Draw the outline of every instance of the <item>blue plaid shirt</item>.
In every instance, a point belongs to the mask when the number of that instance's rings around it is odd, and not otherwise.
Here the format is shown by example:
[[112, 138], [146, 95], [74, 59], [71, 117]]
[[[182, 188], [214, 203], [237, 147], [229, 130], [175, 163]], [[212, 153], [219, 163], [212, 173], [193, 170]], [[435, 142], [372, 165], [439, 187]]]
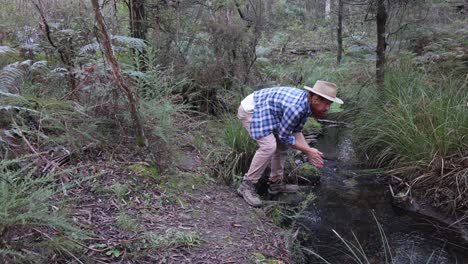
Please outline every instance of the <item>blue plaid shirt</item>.
[[257, 139], [264, 137], [272, 133], [276, 134], [282, 144], [295, 145], [295, 139], [292, 133], [301, 131], [308, 117], [312, 115], [308, 99], [308, 92], [300, 89], [289, 87], [274, 87], [264, 89], [254, 92], [254, 101], [255, 105], [250, 130], [252, 138]]

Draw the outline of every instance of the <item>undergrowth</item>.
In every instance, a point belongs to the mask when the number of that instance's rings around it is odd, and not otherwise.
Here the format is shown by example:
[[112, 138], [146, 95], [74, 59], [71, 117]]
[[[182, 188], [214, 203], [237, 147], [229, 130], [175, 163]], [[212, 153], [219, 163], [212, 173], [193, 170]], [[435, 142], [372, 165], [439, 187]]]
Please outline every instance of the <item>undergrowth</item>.
[[413, 190], [424, 189], [425, 195], [432, 204], [461, 219], [467, 219], [468, 209], [464, 202], [468, 196], [468, 186], [466, 182], [468, 171], [466, 164], [468, 153], [468, 108], [466, 104], [468, 97], [466, 90], [466, 81], [452, 75], [429, 73], [423, 68], [417, 68], [409, 61], [404, 61], [388, 69], [385, 82], [385, 90], [379, 94], [376, 90], [367, 92], [370, 99], [362, 105], [360, 115], [357, 120], [354, 134], [360, 143], [359, 148], [369, 159], [372, 164], [390, 169], [392, 174], [401, 178], [410, 184]]
[[65, 258], [75, 258], [74, 253], [79, 247], [72, 240], [84, 237], [85, 233], [73, 224], [71, 219], [66, 213], [66, 199], [54, 199], [69, 185], [61, 185], [56, 174], [46, 174], [38, 172], [33, 163], [28, 163], [26, 159], [0, 160], [1, 177], [0, 182], [0, 234], [1, 242], [0, 258], [3, 262], [28, 263], [36, 263], [40, 260], [44, 262], [54, 256], [61, 255]]
[[223, 126], [222, 144], [223, 146], [220, 150], [212, 152], [208, 155], [208, 159], [217, 159], [221, 158], [218, 162], [220, 166], [214, 166], [212, 173], [225, 182], [229, 184], [237, 182], [243, 177], [243, 174], [247, 172], [257, 147], [255, 142], [250, 137], [245, 128], [243, 128], [242, 123], [234, 116], [226, 115], [224, 119]]

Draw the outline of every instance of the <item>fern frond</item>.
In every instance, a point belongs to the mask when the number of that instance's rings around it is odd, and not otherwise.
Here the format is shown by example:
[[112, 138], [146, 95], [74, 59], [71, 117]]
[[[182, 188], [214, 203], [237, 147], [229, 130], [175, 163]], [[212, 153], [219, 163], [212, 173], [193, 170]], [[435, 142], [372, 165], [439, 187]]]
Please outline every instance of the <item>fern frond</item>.
[[116, 36], [112, 36], [112, 40], [119, 44], [141, 51], [147, 46], [144, 40], [142, 39], [124, 36], [114, 35]]
[[124, 70], [123, 72], [129, 76], [135, 78], [145, 78], [147, 77], [147, 73], [139, 71], [131, 70]]
[[0, 46], [0, 55], [5, 55], [10, 54], [17, 55], [18, 52], [14, 49], [10, 47], [6, 46]]
[[0, 89], [0, 96], [13, 97], [20, 97], [20, 95], [7, 92], [1, 91], [1, 87]]
[[28, 59], [29, 60], [27, 60], [20, 62], [18, 66], [22, 67], [21, 68], [29, 70], [29, 69], [33, 63], [33, 61]]
[[0, 72], [0, 90], [1, 92], [8, 93], [13, 90], [18, 89], [16, 86], [17, 86], [19, 80], [23, 78], [24, 74], [24, 72], [20, 69], [18, 69], [19, 64], [17, 61], [16, 63], [5, 66]]
[[99, 48], [99, 44], [96, 42], [85, 45], [79, 49], [79, 55], [84, 55], [97, 51]]
[[13, 109], [20, 111], [20, 110], [23, 111], [39, 114], [41, 113], [37, 111], [29, 108], [24, 107], [20, 107], [12, 105], [0, 105], [0, 110], [8, 110], [6, 111]]
[[31, 67], [31, 71], [39, 70], [40, 69], [47, 68], [48, 64], [48, 62], [44, 60], [40, 61], [38, 61], [32, 64]]

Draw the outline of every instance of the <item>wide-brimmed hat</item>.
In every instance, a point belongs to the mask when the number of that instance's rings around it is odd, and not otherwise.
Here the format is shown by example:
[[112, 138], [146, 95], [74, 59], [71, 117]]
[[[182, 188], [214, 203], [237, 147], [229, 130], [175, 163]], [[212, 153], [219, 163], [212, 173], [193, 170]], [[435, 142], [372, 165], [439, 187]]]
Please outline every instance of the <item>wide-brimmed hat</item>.
[[324, 98], [328, 100], [339, 104], [343, 104], [343, 102], [340, 98], [336, 97], [337, 92], [337, 88], [335, 83], [333, 83], [325, 81], [318, 80], [312, 88], [307, 86], [304, 86], [304, 90], [305, 89]]

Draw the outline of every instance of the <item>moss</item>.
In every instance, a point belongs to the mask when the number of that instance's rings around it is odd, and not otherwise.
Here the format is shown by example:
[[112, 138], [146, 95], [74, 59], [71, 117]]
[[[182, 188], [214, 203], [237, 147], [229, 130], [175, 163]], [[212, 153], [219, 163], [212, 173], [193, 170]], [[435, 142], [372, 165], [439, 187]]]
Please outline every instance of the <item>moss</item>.
[[309, 163], [305, 163], [301, 165], [298, 170], [298, 175], [299, 175], [312, 182], [312, 183], [320, 181], [320, 171], [313, 165]]
[[201, 186], [205, 185], [207, 182], [207, 178], [202, 175], [196, 174], [178, 172], [177, 174], [171, 175], [168, 176], [165, 185], [170, 191], [177, 192], [191, 192], [196, 189], [197, 189]]
[[306, 135], [311, 134], [315, 132], [319, 132], [321, 131], [321, 127], [320, 123], [313, 118], [308, 118], [308, 120], [305, 124], [302, 131], [304, 135], [305, 133]]
[[284, 262], [282, 260], [270, 258], [267, 257], [261, 253], [255, 252], [257, 253], [253, 253], [252, 256], [253, 263], [271, 264], [283, 264]]
[[147, 177], [158, 182], [161, 180], [158, 168], [155, 166], [148, 166], [137, 164], [127, 167], [131, 170], [145, 177]]

